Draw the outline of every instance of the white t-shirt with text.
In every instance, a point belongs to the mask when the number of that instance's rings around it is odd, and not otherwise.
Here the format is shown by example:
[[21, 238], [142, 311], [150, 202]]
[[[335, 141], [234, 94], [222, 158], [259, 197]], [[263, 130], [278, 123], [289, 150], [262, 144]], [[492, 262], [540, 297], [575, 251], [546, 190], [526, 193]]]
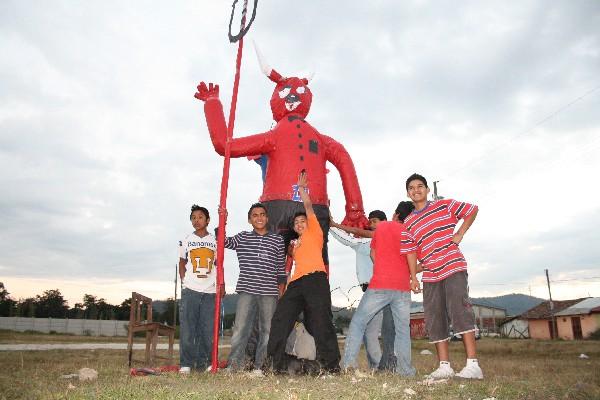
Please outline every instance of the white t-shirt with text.
[[193, 232], [179, 242], [179, 258], [187, 260], [186, 267], [186, 272], [182, 284], [183, 288], [187, 288], [195, 291], [207, 293], [216, 293], [216, 268], [215, 264], [216, 252], [216, 238], [210, 233], [203, 237], [200, 237]]

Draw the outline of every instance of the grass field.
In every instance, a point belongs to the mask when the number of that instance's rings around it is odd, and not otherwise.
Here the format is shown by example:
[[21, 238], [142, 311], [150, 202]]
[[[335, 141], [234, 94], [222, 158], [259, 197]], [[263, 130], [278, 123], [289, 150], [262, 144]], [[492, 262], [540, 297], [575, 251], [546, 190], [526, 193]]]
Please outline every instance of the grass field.
[[[183, 376], [173, 373], [157, 376], [129, 377], [125, 350], [51, 351], [0, 351], [0, 398], [5, 399], [261, 399], [462, 399], [480, 400], [487, 399], [600, 399], [600, 343], [596, 341], [576, 341], [572, 342], [495, 339], [483, 339], [478, 342], [479, 358], [486, 377], [483, 381], [476, 382], [456, 380], [429, 386], [422, 384], [423, 375], [436, 367], [435, 356], [418, 354], [424, 349], [433, 349], [424, 341], [413, 341], [413, 359], [418, 372], [418, 379], [404, 379], [388, 374], [358, 376], [350, 374], [323, 377], [273, 376], [254, 378], [244, 373], [232, 374], [221, 372], [217, 374], [199, 373]], [[0, 343], [93, 342], [92, 338], [54, 335], [11, 333], [0, 332]], [[75, 373], [84, 366], [98, 371], [98, 380], [93, 382], [80, 382], [75, 379], [62, 379], [61, 375]], [[456, 362], [455, 367], [462, 367], [462, 343], [452, 343], [451, 356]], [[580, 353], [586, 353], [590, 359], [578, 359]], [[109, 338], [95, 338], [95, 341], [114, 341]], [[405, 393], [405, 389], [411, 389], [416, 393], [412, 395]]]

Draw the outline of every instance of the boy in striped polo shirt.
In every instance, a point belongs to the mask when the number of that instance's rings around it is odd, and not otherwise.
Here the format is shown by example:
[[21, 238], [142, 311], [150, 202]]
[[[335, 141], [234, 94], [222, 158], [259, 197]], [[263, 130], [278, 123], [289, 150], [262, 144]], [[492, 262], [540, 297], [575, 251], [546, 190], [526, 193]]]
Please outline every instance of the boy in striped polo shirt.
[[[418, 247], [417, 256], [423, 267], [423, 297], [426, 327], [431, 343], [435, 344], [440, 364], [428, 377], [435, 379], [449, 378], [455, 374], [450, 364], [448, 347], [449, 335], [449, 320], [455, 332], [461, 334], [467, 358], [466, 366], [455, 376], [470, 379], [483, 379], [483, 374], [476, 357], [475, 320], [468, 292], [467, 263], [458, 245], [474, 221], [478, 211], [478, 206], [450, 199], [439, 200], [431, 202], [426, 199], [429, 192], [426, 179], [418, 174], [413, 174], [406, 181], [407, 194], [415, 206], [415, 210], [405, 219], [405, 225], [416, 241]], [[463, 218], [463, 222], [458, 230], [454, 232], [457, 222]]]
[[270, 333], [271, 321], [279, 297], [287, 280], [285, 269], [285, 253], [283, 236], [267, 231], [268, 218], [266, 208], [260, 203], [254, 203], [248, 211], [248, 221], [253, 227], [253, 231], [243, 231], [232, 237], [227, 237], [225, 241], [225, 248], [236, 250], [240, 269], [236, 290], [239, 295], [236, 310], [235, 322], [228, 361], [228, 369], [233, 372], [244, 368], [245, 351], [258, 313], [258, 328], [259, 332], [254, 363], [255, 372], [260, 371], [265, 358]]

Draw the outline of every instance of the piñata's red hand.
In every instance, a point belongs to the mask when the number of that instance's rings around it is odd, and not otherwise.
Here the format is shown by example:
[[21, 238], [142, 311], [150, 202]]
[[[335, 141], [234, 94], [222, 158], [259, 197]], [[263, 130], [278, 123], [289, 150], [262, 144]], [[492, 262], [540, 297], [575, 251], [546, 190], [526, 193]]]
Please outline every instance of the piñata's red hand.
[[346, 215], [344, 219], [341, 223], [341, 225], [356, 227], [363, 229], [367, 229], [369, 225], [369, 222], [365, 215], [364, 210], [350, 210], [352, 211], [347, 211]]
[[210, 98], [219, 98], [219, 87], [217, 84], [209, 83], [208, 86], [202, 81], [197, 87], [197, 91], [194, 96], [194, 97], [202, 101], [206, 101]]

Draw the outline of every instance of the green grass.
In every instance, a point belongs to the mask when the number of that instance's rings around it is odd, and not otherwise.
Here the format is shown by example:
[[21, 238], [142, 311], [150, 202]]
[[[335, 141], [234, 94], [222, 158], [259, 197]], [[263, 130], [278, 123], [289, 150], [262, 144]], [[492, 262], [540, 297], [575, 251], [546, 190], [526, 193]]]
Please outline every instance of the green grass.
[[[217, 374], [199, 373], [183, 376], [173, 373], [160, 376], [129, 377], [125, 350], [47, 351], [0, 352], [0, 398], [13, 399], [238, 399], [419, 399], [465, 399], [480, 400], [492, 397], [499, 399], [600, 399], [600, 347], [596, 341], [557, 342], [524, 340], [484, 339], [478, 342], [479, 357], [486, 379], [478, 382], [454, 380], [434, 386], [421, 385], [422, 376], [436, 366], [435, 356], [418, 354], [423, 349], [434, 349], [424, 341], [413, 341], [413, 360], [419, 374], [417, 379], [405, 379], [388, 374], [360, 378], [353, 375], [340, 375], [326, 378], [277, 376], [252, 378], [243, 373], [231, 374], [221, 372]], [[82, 367], [94, 368], [100, 374], [96, 382], [80, 382], [75, 379], [60, 379], [61, 375], [75, 373]], [[451, 355], [457, 369], [464, 363], [461, 343], [451, 343]], [[410, 397], [403, 392], [408, 387], [418, 393]], [[581, 352], [591, 357], [586, 360], [577, 358]], [[143, 352], [136, 352], [136, 358], [142, 359]], [[6, 333], [1, 333], [2, 340], [6, 343]], [[367, 361], [362, 353], [363, 368]], [[45, 335], [50, 340], [58, 335]], [[226, 357], [226, 350], [220, 357]]]

